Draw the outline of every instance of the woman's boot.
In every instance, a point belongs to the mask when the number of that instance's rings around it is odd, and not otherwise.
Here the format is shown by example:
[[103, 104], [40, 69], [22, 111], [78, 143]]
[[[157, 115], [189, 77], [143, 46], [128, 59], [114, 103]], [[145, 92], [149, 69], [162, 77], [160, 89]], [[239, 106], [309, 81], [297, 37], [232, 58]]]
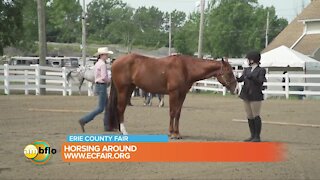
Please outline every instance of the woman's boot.
[[262, 122], [260, 116], [256, 116], [258, 117], [255, 117], [254, 122], [254, 139], [253, 137], [252, 142], [261, 142], [260, 135], [262, 126]]
[[252, 141], [252, 140], [254, 137], [254, 131], [255, 133], [254, 128], [255, 128], [254, 123], [255, 122], [254, 119], [248, 119], [248, 123], [250, 131], [251, 136], [248, 138], [244, 140], [244, 142], [248, 142]]

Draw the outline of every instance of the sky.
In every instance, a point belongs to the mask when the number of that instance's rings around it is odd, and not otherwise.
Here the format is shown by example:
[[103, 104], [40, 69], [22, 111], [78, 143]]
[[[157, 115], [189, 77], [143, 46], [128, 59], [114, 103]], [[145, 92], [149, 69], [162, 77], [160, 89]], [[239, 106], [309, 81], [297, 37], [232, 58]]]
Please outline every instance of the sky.
[[[139, 7], [144, 6], [148, 7], [153, 6], [158, 7], [161, 11], [166, 12], [170, 12], [176, 9], [180, 11], [182, 11], [188, 14], [193, 11], [197, 10], [197, 4], [199, 4], [199, 0], [123, 0], [121, 1], [125, 2], [135, 9]], [[277, 16], [280, 17], [287, 19], [289, 23], [290, 22], [301, 12], [303, 6], [306, 7], [310, 2], [310, 0], [258, 0], [259, 4], [264, 6], [265, 7], [274, 6], [276, 10]], [[87, 4], [92, 0], [86, 0], [86, 4]], [[207, 3], [210, 0], [206, 0]], [[82, 3], [82, 0], [79, 1]]]

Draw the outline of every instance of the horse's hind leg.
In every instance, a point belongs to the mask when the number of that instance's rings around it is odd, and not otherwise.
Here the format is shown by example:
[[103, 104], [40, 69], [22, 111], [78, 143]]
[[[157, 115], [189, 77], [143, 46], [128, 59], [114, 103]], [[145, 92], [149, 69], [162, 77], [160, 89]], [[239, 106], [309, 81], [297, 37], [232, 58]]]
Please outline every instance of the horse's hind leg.
[[129, 87], [117, 88], [121, 90], [118, 91], [118, 107], [117, 105], [118, 110], [118, 114], [120, 126], [120, 130], [123, 135], [127, 135], [128, 134], [124, 125], [124, 114], [127, 104], [129, 96], [128, 94], [130, 93], [131, 94], [134, 88], [134, 86], [132, 85]]
[[119, 92], [118, 101], [118, 107], [117, 105], [118, 110], [118, 114], [120, 126], [120, 130], [123, 135], [127, 135], [128, 134], [124, 125], [124, 113], [127, 103], [127, 93], [125, 92]]
[[128, 104], [126, 105], [133, 106], [131, 102], [131, 100], [132, 94], [135, 89], [136, 86], [135, 85], [131, 85], [128, 91], [127, 103]]
[[146, 103], [148, 106], [152, 106], [152, 95], [153, 97], [152, 93], [148, 92], [150, 93], [147, 93], [147, 99]]
[[79, 86], [79, 95], [81, 95], [81, 87], [85, 79], [83, 77], [80, 81]]
[[163, 107], [164, 105], [164, 95], [162, 94], [158, 94], [159, 103], [159, 107]]

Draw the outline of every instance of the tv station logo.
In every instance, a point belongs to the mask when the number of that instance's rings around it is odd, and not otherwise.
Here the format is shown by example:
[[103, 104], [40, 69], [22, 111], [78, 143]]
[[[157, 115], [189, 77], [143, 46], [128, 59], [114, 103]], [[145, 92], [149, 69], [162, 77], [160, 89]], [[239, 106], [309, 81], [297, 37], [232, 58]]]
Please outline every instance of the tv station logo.
[[48, 142], [42, 140], [39, 140], [35, 141], [31, 144], [27, 145], [24, 149], [24, 155], [34, 163], [37, 164], [44, 164], [48, 162], [50, 160], [51, 156], [57, 152], [57, 150], [51, 147], [50, 146]]

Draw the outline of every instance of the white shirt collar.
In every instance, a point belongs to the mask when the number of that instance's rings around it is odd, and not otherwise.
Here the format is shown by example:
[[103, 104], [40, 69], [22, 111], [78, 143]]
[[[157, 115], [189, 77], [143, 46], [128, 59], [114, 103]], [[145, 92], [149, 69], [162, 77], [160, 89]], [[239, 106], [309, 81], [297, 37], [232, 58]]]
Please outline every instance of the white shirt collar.
[[252, 64], [251, 67], [251, 72], [259, 65], [256, 64]]

